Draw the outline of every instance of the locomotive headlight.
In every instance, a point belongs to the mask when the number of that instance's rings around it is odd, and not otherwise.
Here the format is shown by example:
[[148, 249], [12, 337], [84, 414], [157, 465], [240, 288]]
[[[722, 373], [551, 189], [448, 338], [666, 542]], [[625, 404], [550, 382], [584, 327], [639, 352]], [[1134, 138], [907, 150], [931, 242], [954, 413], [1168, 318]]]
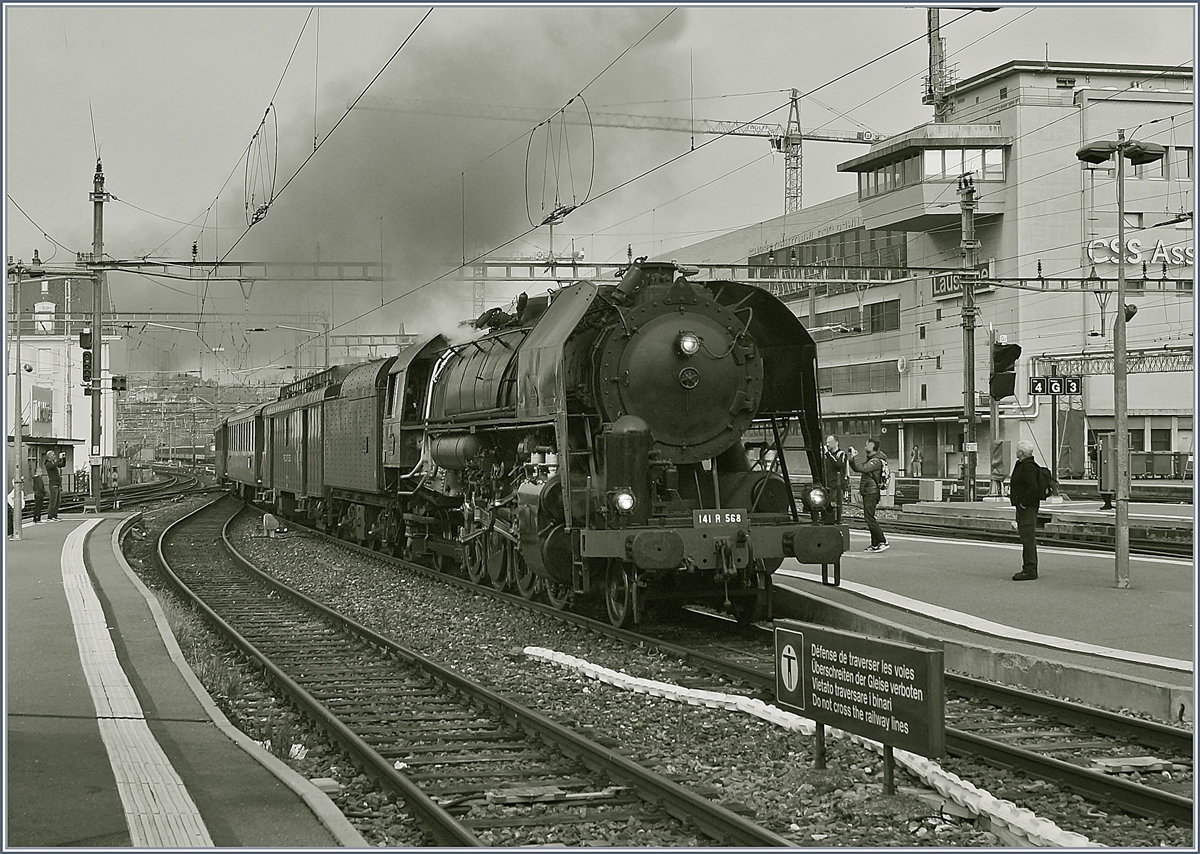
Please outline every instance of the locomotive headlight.
[[699, 351], [701, 344], [699, 336], [692, 332], [680, 332], [676, 342], [676, 346], [679, 353], [684, 356], [693, 356]]
[[824, 508], [828, 503], [828, 496], [825, 490], [819, 486], [814, 486], [809, 491], [807, 495], [809, 506], [818, 510]]
[[636, 498], [632, 492], [624, 489], [613, 492], [612, 501], [613, 505], [618, 512], [625, 513], [630, 513], [634, 508], [636, 504]]

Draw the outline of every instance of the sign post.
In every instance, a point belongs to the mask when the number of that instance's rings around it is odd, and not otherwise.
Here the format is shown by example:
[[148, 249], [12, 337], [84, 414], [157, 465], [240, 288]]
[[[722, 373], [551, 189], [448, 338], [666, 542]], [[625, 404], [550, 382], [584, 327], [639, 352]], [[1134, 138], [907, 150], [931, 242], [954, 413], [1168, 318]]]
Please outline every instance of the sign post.
[[777, 620], [775, 631], [777, 701], [780, 707], [811, 718], [817, 723], [815, 767], [825, 768], [824, 727], [830, 725], [883, 743], [885, 794], [894, 795], [894, 746], [929, 758], [944, 754], [944, 660], [942, 651], [789, 620]]

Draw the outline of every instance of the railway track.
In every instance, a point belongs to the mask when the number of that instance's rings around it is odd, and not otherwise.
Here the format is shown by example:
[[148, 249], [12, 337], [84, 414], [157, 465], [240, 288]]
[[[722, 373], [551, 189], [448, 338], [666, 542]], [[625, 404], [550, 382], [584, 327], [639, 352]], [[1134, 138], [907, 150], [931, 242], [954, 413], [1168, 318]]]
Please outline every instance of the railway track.
[[355, 757], [361, 768], [407, 805], [435, 846], [476, 847], [500, 835], [507, 845], [533, 844], [569, 824], [576, 837], [612, 845], [630, 825], [653, 827], [656, 844], [672, 838], [679, 845], [713, 844], [752, 847], [789, 847], [785, 839], [553, 721], [447, 669], [274, 581], [236, 555], [224, 532], [241, 507], [230, 501], [217, 501], [168, 528], [159, 542], [160, 563], [184, 596], [190, 599], [309, 716]]
[[[970, 757], [1055, 784], [1104, 805], [1113, 806], [1131, 814], [1191, 824], [1193, 820], [1193, 732], [959, 675], [946, 673], [946, 750], [951, 756]], [[671, 640], [655, 637], [662, 650], [706, 671], [753, 686], [767, 698], [775, 691], [773, 636], [770, 631], [740, 632], [727, 624], [712, 641], [714, 617], [705, 616], [703, 628], [679, 630]]]
[[[201, 479], [197, 476], [187, 473], [171, 474], [151, 482], [124, 486], [117, 489], [105, 488], [101, 490], [101, 511], [108, 511], [205, 491], [200, 485]], [[60, 513], [77, 513], [85, 511], [85, 496], [73, 494], [64, 494], [59, 507]], [[26, 497], [22, 515], [23, 525], [30, 525], [33, 514], [33, 500], [31, 495]], [[216, 491], [216, 486], [207, 488]]]
[[[1061, 786], [1094, 802], [1136, 815], [1191, 824], [1194, 800], [1182, 793], [1192, 791], [1193, 732], [948, 673], [946, 677], [946, 747], [950, 756], [967, 757]], [[651, 646], [708, 675], [709, 679], [682, 668], [676, 678], [693, 688], [727, 690], [729, 680], [743, 685], [764, 701], [774, 702], [775, 683], [773, 634], [769, 629], [746, 630], [725, 617], [690, 611], [680, 613], [686, 622], [667, 623], [668, 629], [651, 635], [614, 628], [604, 620], [565, 611], [450, 574], [384, 555], [356, 544], [330, 537], [342, 546], [413, 569], [477, 594], [500, 598], [585, 627], [598, 634], [637, 646]], [[701, 621], [689, 627], [686, 621]]]

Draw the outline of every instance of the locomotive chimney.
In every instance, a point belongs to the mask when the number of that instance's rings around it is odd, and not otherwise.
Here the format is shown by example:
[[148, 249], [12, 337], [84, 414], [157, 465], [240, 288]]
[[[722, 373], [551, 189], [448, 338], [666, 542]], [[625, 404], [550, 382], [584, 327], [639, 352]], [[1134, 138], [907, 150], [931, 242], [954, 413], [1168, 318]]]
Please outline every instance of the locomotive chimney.
[[677, 268], [673, 262], [647, 262], [646, 256], [640, 256], [623, 276], [614, 293], [614, 299], [623, 304], [628, 303], [635, 293], [643, 288], [658, 285], [668, 285], [672, 284], [674, 274]]

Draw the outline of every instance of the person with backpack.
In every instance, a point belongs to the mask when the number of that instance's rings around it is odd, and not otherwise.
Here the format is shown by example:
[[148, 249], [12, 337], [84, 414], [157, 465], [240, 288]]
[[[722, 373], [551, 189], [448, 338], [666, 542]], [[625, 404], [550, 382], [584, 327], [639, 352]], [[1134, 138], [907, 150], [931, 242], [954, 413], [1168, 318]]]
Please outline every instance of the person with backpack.
[[1010, 503], [1015, 509], [1017, 530], [1022, 546], [1022, 570], [1011, 577], [1015, 581], [1036, 580], [1038, 576], [1038, 561], [1036, 543], [1036, 523], [1041, 500], [1048, 496], [1048, 487], [1043, 485], [1045, 478], [1042, 473], [1042, 468], [1034, 458], [1034, 444], [1028, 440], [1020, 440], [1016, 447], [1017, 460], [1012, 471], [1010, 482]]
[[871, 535], [872, 543], [865, 551], [881, 552], [891, 547], [876, 517], [876, 511], [881, 495], [886, 489], [890, 474], [886, 457], [879, 448], [879, 441], [873, 438], [867, 440], [865, 461], [859, 463], [859, 452], [853, 447], [849, 447], [849, 464], [854, 471], [861, 474], [859, 487], [863, 503], [864, 518]]

